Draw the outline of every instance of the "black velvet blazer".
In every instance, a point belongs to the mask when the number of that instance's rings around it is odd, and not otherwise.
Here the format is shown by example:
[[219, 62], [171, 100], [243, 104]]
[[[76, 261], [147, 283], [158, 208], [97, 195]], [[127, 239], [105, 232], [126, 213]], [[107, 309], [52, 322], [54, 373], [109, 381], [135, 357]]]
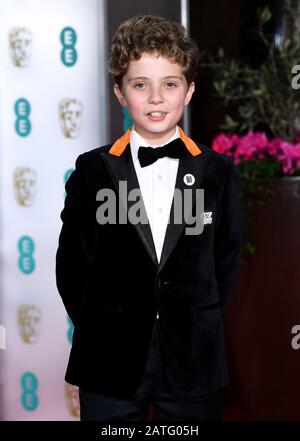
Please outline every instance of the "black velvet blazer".
[[[175, 188], [182, 190], [189, 187], [193, 193], [191, 215], [195, 214], [196, 189], [204, 189], [204, 212], [208, 213], [201, 235], [186, 234], [185, 218], [180, 224], [173, 222], [174, 202], [166, 234], [161, 259], [158, 264], [149, 224], [136, 224], [119, 221], [119, 207], [127, 205], [128, 211], [134, 202], [125, 200], [127, 196], [118, 193], [118, 183], [126, 180], [128, 191], [139, 187], [131, 155], [128, 132], [115, 143], [83, 153], [77, 158], [75, 170], [66, 183], [67, 194], [61, 216], [63, 222], [56, 258], [56, 275], [57, 287], [66, 309], [74, 324], [73, 342], [65, 380], [91, 391], [109, 395], [127, 396], [135, 392], [142, 379], [154, 323], [158, 311], [164, 372], [169, 383], [183, 397], [191, 397], [212, 392], [225, 386], [228, 380], [226, 352], [223, 324], [223, 306], [232, 290], [242, 239], [242, 226], [237, 174], [231, 159], [191, 140], [181, 130], [181, 137], [187, 147], [184, 157], [180, 158]], [[95, 197], [100, 189], [111, 189], [116, 195], [117, 214], [115, 223], [99, 224], [95, 215], [102, 202]], [[183, 177], [188, 174], [194, 175], [194, 184], [187, 186]]]

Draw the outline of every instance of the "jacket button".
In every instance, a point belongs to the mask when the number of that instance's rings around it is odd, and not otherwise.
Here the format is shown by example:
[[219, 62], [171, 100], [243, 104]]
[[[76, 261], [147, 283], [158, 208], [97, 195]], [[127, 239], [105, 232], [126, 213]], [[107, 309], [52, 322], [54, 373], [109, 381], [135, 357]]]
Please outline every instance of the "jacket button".
[[164, 280], [160, 278], [158, 280], [158, 287], [160, 290], [164, 290], [168, 288], [169, 288], [169, 287], [171, 283], [169, 280]]

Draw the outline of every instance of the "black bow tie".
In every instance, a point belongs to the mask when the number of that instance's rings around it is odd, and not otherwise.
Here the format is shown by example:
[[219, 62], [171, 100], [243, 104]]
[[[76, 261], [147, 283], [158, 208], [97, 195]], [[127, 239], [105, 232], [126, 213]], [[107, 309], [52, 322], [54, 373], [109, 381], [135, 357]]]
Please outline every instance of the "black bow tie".
[[178, 138], [161, 147], [155, 147], [157, 148], [149, 147], [139, 147], [138, 152], [138, 156], [140, 163], [141, 167], [147, 166], [153, 163], [158, 159], [167, 156], [173, 158], [178, 158], [182, 157], [184, 153], [186, 148], [183, 142], [180, 138]]

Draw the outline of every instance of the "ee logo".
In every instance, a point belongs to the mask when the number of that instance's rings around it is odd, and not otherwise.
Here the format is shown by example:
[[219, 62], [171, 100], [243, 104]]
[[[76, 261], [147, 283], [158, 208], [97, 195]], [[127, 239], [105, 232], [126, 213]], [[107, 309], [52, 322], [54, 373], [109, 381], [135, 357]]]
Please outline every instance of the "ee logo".
[[19, 239], [18, 244], [18, 248], [20, 255], [19, 259], [18, 260], [18, 264], [20, 269], [23, 273], [28, 274], [32, 273], [35, 267], [35, 260], [33, 256], [34, 250], [35, 250], [35, 246], [33, 241], [31, 237], [27, 236], [23, 236]]
[[[67, 170], [64, 175], [64, 186], [68, 180], [70, 176], [74, 170], [75, 169], [71, 168]], [[66, 196], [66, 191], [65, 193], [65, 198]]]
[[26, 372], [22, 375], [21, 380], [21, 387], [23, 392], [21, 396], [21, 402], [24, 409], [28, 411], [33, 411], [37, 408], [39, 404], [39, 400], [38, 396], [36, 392], [38, 388], [38, 380], [35, 374], [31, 372]]
[[75, 30], [71, 27], [65, 27], [61, 32], [60, 37], [60, 41], [63, 47], [61, 51], [61, 60], [66, 67], [72, 67], [76, 62], [78, 57], [77, 52], [75, 45], [77, 41], [77, 35]]
[[74, 327], [73, 323], [70, 317], [68, 316], [67, 315], [67, 319], [69, 327], [68, 329], [67, 336], [69, 343], [72, 344], [73, 335]]
[[16, 115], [15, 128], [16, 131], [19, 136], [24, 137], [28, 136], [31, 130], [31, 123], [29, 119], [29, 117], [31, 110], [30, 104], [28, 100], [24, 98], [21, 98], [17, 100], [15, 104], [14, 109]]

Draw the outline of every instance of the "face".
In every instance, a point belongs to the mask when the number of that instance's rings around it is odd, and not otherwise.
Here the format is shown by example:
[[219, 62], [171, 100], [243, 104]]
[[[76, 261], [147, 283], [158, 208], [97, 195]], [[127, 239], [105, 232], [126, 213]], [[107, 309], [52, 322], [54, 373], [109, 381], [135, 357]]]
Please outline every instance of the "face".
[[177, 63], [171, 62], [168, 58], [144, 53], [140, 59], [129, 63], [128, 71], [123, 78], [121, 90], [116, 84], [113, 89], [122, 106], [127, 106], [130, 115], [135, 124], [136, 131], [146, 140], [151, 144], [161, 144], [165, 142], [174, 134], [176, 126], [182, 115], [185, 107], [189, 102], [194, 91], [195, 86], [192, 82], [188, 88], [186, 79], [182, 72], [181, 66]]
[[60, 105], [59, 113], [60, 115], [60, 122], [64, 135], [69, 138], [75, 138], [79, 136], [81, 129], [81, 120], [83, 108], [82, 104], [79, 100], [73, 99], [63, 99]]
[[32, 169], [25, 167], [23, 168], [21, 167], [16, 169], [14, 177], [15, 188], [16, 194], [17, 199], [20, 205], [28, 206], [33, 203], [35, 194], [37, 177], [35, 171]]
[[24, 342], [31, 343], [36, 343], [38, 339], [40, 331], [41, 313], [41, 309], [33, 305], [21, 305], [18, 310], [18, 321], [20, 333]]
[[12, 52], [12, 56], [14, 61], [16, 65], [21, 66], [25, 66], [28, 64], [31, 53], [31, 33], [28, 29], [24, 28], [15, 28], [11, 31], [10, 38], [10, 47]]

